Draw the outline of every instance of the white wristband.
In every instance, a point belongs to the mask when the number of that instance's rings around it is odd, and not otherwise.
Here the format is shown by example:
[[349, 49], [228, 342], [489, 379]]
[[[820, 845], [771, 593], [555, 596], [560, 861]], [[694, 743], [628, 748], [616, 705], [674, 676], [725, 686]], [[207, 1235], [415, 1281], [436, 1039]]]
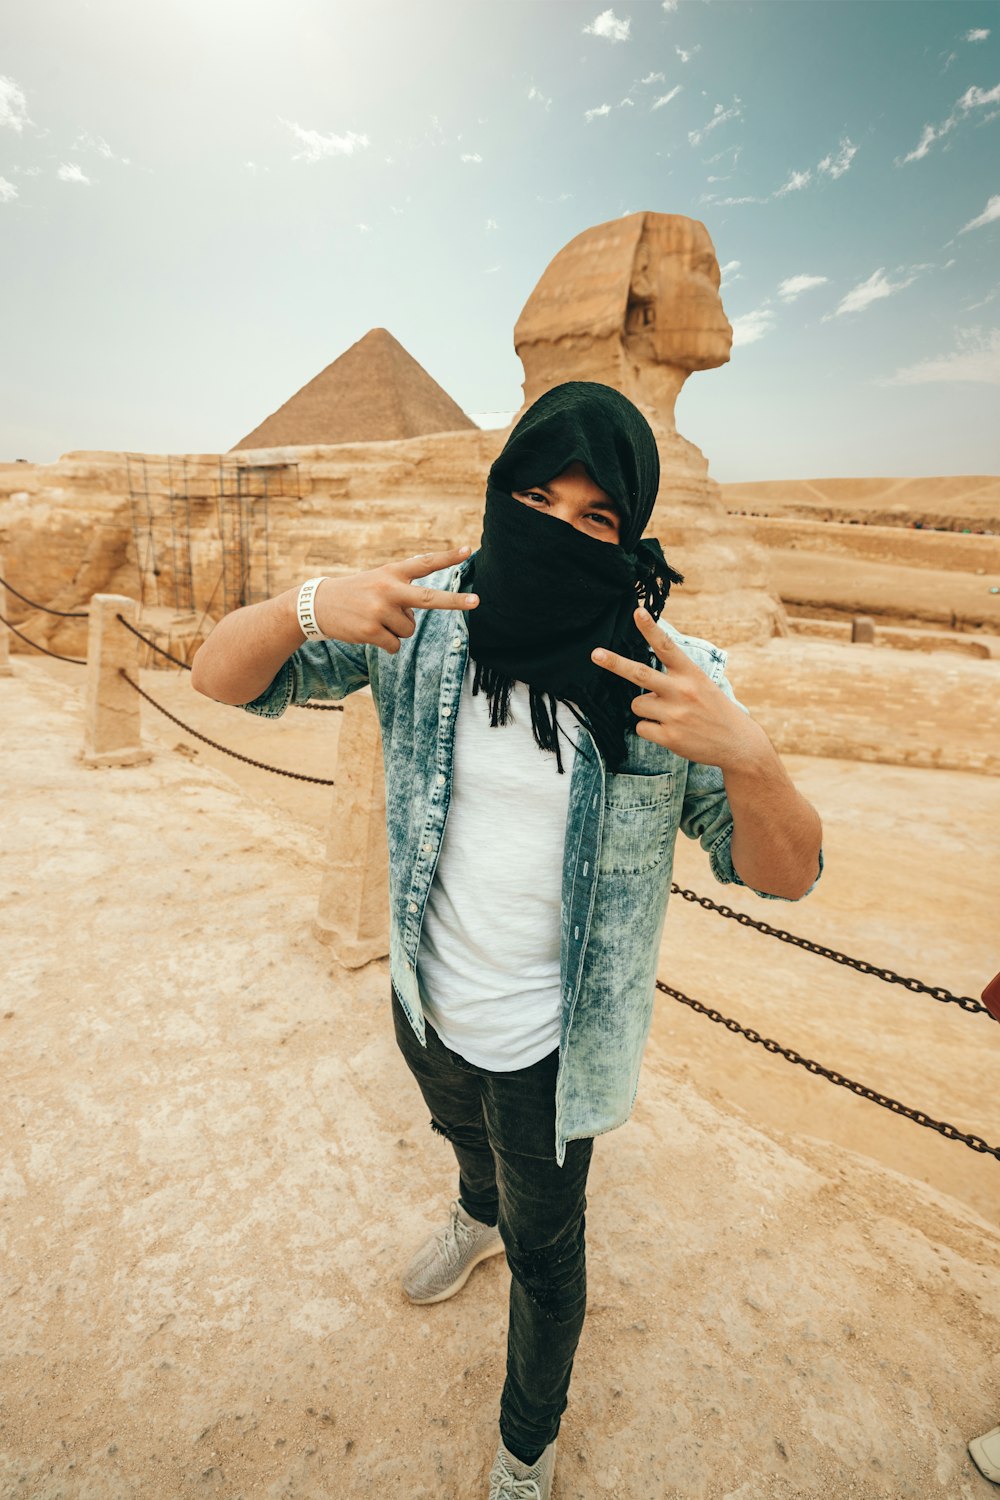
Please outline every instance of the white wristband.
[[306, 639], [315, 640], [326, 639], [317, 624], [314, 607], [314, 600], [319, 584], [325, 580], [325, 576], [318, 576], [308, 580], [301, 585], [297, 598], [297, 613], [298, 621]]

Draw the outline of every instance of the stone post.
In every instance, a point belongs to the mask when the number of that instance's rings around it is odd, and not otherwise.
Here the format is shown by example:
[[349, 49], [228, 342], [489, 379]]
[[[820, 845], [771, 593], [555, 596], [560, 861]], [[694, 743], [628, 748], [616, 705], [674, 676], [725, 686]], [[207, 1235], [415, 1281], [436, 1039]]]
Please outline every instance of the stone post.
[[385, 815], [385, 791], [380, 733], [377, 713], [368, 688], [348, 696], [341, 724], [324, 875], [313, 932], [318, 939], [331, 947], [340, 964], [352, 970], [389, 954], [388, 857]]
[[118, 672], [123, 667], [135, 683], [139, 683], [139, 640], [114, 617], [119, 613], [133, 625], [138, 623], [138, 605], [132, 598], [112, 594], [94, 594], [89, 606], [84, 746], [79, 759], [90, 765], [134, 765], [149, 761], [153, 756], [141, 746], [140, 696]]
[[[14, 676], [9, 657], [9, 639], [10, 633], [5, 625], [0, 622], [0, 676]], [[7, 619], [11, 618], [13, 595], [9, 595], [7, 589], [0, 582], [0, 615]], [[6, 558], [0, 553], [0, 577], [6, 577]]]

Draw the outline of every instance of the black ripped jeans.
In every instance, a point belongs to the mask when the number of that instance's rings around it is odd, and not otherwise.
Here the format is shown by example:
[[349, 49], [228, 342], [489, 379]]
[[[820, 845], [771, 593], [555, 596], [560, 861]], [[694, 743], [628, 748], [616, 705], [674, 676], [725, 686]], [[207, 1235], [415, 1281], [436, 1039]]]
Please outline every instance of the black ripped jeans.
[[459, 1201], [468, 1214], [487, 1225], [498, 1224], [511, 1273], [506, 1374], [500, 1405], [500, 1433], [508, 1450], [531, 1464], [558, 1433], [586, 1308], [585, 1229], [585, 1187], [594, 1142], [590, 1138], [568, 1141], [563, 1167], [555, 1161], [555, 1085], [558, 1051], [524, 1069], [496, 1073], [477, 1067], [447, 1048], [430, 1026], [426, 1027], [427, 1048], [420, 1045], [393, 989], [392, 1006], [397, 1043], [424, 1096], [434, 1128], [451, 1142], [459, 1165]]

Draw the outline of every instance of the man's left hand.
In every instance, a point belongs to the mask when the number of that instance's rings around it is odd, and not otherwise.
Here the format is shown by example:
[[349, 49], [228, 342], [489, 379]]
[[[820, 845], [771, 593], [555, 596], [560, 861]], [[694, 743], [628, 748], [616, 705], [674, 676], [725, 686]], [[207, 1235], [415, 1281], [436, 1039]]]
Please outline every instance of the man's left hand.
[[642, 692], [630, 704], [639, 721], [637, 735], [667, 748], [686, 760], [736, 769], [753, 760], [769, 744], [762, 728], [721, 690], [657, 624], [645, 609], [637, 609], [633, 618], [657, 659], [668, 669], [664, 673], [609, 650], [597, 649], [591, 655], [596, 664], [634, 683]]

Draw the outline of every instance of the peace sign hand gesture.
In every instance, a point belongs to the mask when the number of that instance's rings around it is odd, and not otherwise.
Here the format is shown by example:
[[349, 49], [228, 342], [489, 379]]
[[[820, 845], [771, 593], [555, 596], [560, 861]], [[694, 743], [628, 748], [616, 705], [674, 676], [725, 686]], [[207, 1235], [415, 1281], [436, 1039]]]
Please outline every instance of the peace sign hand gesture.
[[596, 664], [635, 684], [641, 691], [630, 706], [640, 720], [635, 732], [639, 737], [659, 744], [688, 760], [735, 769], [754, 760], [767, 740], [763, 730], [743, 709], [730, 699], [684, 651], [660, 629], [646, 609], [638, 608], [633, 618], [657, 659], [667, 668], [665, 673], [606, 649], [596, 648], [591, 655]]
[[317, 624], [324, 635], [348, 642], [377, 645], [392, 655], [399, 651], [401, 640], [415, 633], [415, 609], [471, 610], [478, 605], [478, 596], [417, 585], [416, 580], [463, 561], [471, 551], [468, 545], [440, 552], [418, 555], [357, 574], [324, 579], [316, 591], [314, 610]]

